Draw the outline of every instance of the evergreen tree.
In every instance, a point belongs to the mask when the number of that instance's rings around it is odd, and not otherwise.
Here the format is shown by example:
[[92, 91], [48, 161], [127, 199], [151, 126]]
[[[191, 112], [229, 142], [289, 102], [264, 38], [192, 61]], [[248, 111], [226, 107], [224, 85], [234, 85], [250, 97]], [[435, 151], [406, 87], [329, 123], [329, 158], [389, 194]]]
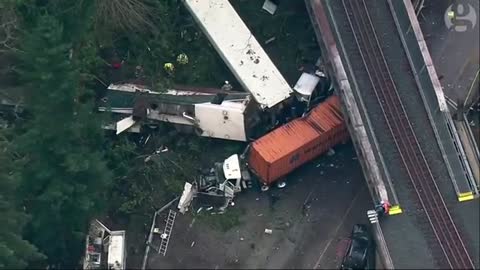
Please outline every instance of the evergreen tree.
[[26, 210], [32, 217], [28, 227], [27, 236], [48, 258], [49, 263], [66, 267], [75, 265], [84, 247], [83, 242], [88, 223], [92, 216], [102, 209], [103, 194], [110, 182], [111, 174], [103, 159], [103, 135], [100, 123], [93, 112], [92, 102], [81, 98], [89, 92], [80, 82], [79, 73], [75, 60], [69, 57], [70, 44], [66, 41], [63, 26], [53, 16], [41, 15], [33, 28], [28, 31], [23, 41], [23, 54], [19, 56], [21, 64], [20, 76], [26, 91], [26, 105], [31, 115], [24, 126], [24, 132], [15, 139], [16, 150], [24, 157], [16, 163], [23, 168], [16, 173], [21, 182], [19, 197], [23, 197]]
[[37, 248], [27, 241], [23, 239], [23, 228], [28, 219], [27, 215], [21, 210], [16, 203], [15, 191], [18, 184], [12, 173], [15, 169], [12, 161], [15, 157], [9, 150], [9, 142], [4, 135], [7, 132], [3, 131], [0, 135], [0, 215], [2, 218], [2, 222], [0, 222], [0, 269], [25, 268], [32, 261], [42, 259], [43, 255], [38, 252]]

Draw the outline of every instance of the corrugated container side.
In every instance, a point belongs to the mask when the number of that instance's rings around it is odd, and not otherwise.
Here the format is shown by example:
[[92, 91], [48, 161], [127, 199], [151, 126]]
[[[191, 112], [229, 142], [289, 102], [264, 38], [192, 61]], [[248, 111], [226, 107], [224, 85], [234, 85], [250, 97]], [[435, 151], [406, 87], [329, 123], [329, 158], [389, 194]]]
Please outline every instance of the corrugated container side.
[[269, 166], [269, 162], [264, 159], [262, 155], [258, 152], [256, 148], [252, 147], [250, 150], [248, 161], [248, 166], [256, 175], [262, 179], [268, 179]]
[[294, 170], [304, 164], [310, 161], [339, 143], [346, 140], [349, 134], [345, 132], [342, 134], [338, 132], [335, 136], [332, 130], [314, 140], [288, 155], [272, 163], [267, 163], [266, 169], [266, 174], [258, 175], [262, 176], [263, 183], [270, 184], [278, 179], [287, 175]]
[[349, 135], [341, 114], [340, 107], [340, 102], [338, 97], [332, 96], [312, 110], [306, 117], [293, 120], [260, 138], [252, 144], [249, 157], [249, 166], [261, 179], [265, 184], [270, 184], [326, 151], [337, 144], [346, 141]]

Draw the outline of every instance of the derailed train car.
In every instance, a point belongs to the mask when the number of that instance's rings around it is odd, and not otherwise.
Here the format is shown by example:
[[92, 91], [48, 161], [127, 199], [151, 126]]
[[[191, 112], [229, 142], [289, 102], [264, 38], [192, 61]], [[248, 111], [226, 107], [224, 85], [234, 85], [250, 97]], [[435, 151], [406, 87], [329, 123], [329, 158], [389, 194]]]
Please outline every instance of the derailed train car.
[[215, 176], [209, 176], [220, 184], [229, 181], [235, 186], [234, 191], [238, 192], [256, 182], [262, 183], [262, 190], [267, 190], [271, 184], [277, 182], [279, 187], [285, 186], [285, 177], [299, 167], [319, 156], [338, 144], [347, 142], [349, 138], [347, 127], [341, 112], [340, 98], [336, 96], [331, 96], [315, 107], [302, 117], [293, 120], [277, 128], [249, 144], [244, 153], [240, 155], [236, 154], [231, 156], [221, 163], [216, 163], [213, 169]]
[[252, 143], [248, 156], [248, 167], [259, 179], [265, 185], [269, 185], [281, 179], [297, 168], [324, 153], [339, 143], [348, 141], [349, 136], [348, 131], [341, 112], [340, 98], [336, 96], [332, 96], [314, 108], [304, 117], [295, 119], [263, 136]]

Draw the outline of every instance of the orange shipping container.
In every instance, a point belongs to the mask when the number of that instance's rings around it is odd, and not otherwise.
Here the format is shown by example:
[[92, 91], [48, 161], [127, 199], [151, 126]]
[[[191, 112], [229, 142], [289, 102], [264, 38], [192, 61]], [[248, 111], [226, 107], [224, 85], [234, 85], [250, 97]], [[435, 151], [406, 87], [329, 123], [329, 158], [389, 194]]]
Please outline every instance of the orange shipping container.
[[337, 144], [348, 140], [348, 133], [346, 125], [341, 114], [340, 101], [337, 96], [332, 96], [313, 109], [304, 117], [296, 119], [276, 129], [253, 142], [249, 156], [249, 167], [260, 179], [264, 184], [270, 184], [291, 172], [295, 169], [318, 156]]

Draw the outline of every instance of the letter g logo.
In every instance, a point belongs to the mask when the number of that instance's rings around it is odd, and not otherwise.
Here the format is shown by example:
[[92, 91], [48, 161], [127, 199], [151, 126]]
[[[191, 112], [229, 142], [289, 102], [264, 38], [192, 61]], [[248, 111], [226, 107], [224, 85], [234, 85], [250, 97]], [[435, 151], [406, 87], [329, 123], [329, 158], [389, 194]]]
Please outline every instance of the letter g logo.
[[452, 29], [457, 32], [464, 32], [474, 29], [477, 23], [477, 15], [473, 7], [469, 4], [455, 4], [457, 5], [451, 4], [445, 12], [444, 17], [445, 24], [448, 29]]

